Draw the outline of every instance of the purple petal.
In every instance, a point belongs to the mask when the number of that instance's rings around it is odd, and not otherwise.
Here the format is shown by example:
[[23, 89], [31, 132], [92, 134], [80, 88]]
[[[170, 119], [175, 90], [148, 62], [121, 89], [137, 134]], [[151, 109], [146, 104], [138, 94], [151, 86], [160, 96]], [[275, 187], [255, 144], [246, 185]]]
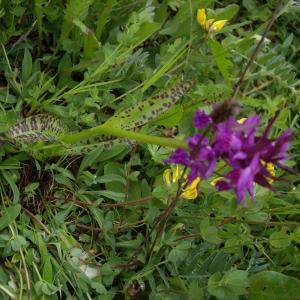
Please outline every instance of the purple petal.
[[274, 156], [279, 156], [279, 155], [284, 153], [288, 150], [290, 141], [291, 141], [292, 135], [292, 131], [293, 130], [289, 129], [287, 130], [281, 134], [275, 142], [272, 153], [269, 155]]
[[291, 168], [287, 166], [282, 164], [283, 163], [277, 162], [276, 161], [275, 165], [291, 174], [298, 176], [300, 176], [300, 174]]
[[256, 174], [254, 178], [254, 181], [258, 184], [264, 187], [273, 190], [271, 191], [275, 191], [275, 190], [272, 186], [268, 181], [266, 177], [261, 174]]
[[208, 124], [212, 122], [212, 118], [203, 111], [197, 111], [194, 116], [194, 124], [195, 128], [205, 128]]
[[193, 137], [188, 137], [185, 139], [188, 143], [189, 148], [192, 148], [196, 146], [202, 137], [200, 134], [196, 133]]
[[232, 188], [232, 185], [229, 185], [231, 184], [223, 180], [221, 180], [219, 181], [215, 184], [215, 188], [219, 191], [224, 191], [228, 190]]
[[171, 158], [165, 161], [167, 163], [172, 163], [179, 164], [187, 166], [189, 162], [189, 156], [187, 152], [185, 150], [181, 149], [177, 149], [171, 154]]

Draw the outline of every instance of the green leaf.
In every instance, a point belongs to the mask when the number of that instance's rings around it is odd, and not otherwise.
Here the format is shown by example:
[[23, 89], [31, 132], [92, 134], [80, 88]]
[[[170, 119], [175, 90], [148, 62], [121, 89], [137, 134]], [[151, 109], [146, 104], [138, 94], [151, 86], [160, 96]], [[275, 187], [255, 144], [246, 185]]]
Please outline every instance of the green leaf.
[[164, 27], [160, 32], [161, 35], [170, 35], [174, 37], [181, 36], [181, 37], [186, 35], [190, 33], [191, 18], [194, 18], [194, 12], [196, 12], [197, 8], [206, 7], [213, 4], [213, 0], [195, 0], [191, 1], [183, 1], [183, 4], [178, 11], [175, 16], [166, 22], [165, 26]]
[[164, 161], [169, 158], [170, 152], [170, 150], [169, 149], [165, 147], [161, 147], [157, 145], [148, 145], [148, 147], [147, 147], [151, 155], [153, 160], [156, 162], [161, 164], [164, 165]]
[[92, 4], [94, 0], [84, 0], [86, 1], [78, 0], [69, 0], [66, 8], [64, 12], [65, 12], [62, 27], [61, 33], [57, 47], [57, 49], [58, 49], [63, 41], [67, 38], [73, 27], [73, 22], [75, 19], [79, 19], [79, 20], [85, 15], [88, 10], [90, 5]]
[[182, 241], [176, 245], [170, 252], [168, 256], [168, 260], [174, 263], [175, 263], [178, 261], [182, 261], [186, 259], [189, 253], [189, 251], [188, 251], [191, 247], [191, 243], [188, 241]]
[[12, 190], [13, 194], [13, 203], [15, 204], [19, 202], [20, 198], [20, 192], [12, 177], [12, 174], [8, 171], [6, 171], [2, 170], [1, 172], [3, 176], [7, 182], [10, 186]]
[[84, 157], [80, 165], [78, 172], [78, 176], [85, 170], [93, 165], [93, 164], [99, 157], [102, 153], [103, 151], [103, 147], [102, 149], [101, 144], [98, 148], [92, 151]]
[[53, 274], [51, 261], [50, 256], [49, 256], [45, 262], [43, 268], [43, 279], [49, 283], [51, 283], [53, 280]]
[[226, 7], [219, 9], [218, 8], [212, 16], [212, 17], [216, 17], [219, 20], [230, 20], [237, 14], [239, 10], [239, 6], [235, 4], [229, 4], [231, 5], [226, 5]]
[[217, 272], [210, 277], [208, 281], [208, 292], [212, 295], [219, 299], [225, 299], [225, 295], [226, 289], [221, 285], [222, 276], [220, 272]]
[[123, 184], [122, 188], [124, 187], [126, 183], [126, 179], [122, 176], [115, 174], [107, 174], [97, 178], [97, 182], [101, 183], [105, 183], [118, 182]]
[[231, 55], [229, 51], [222, 46], [219, 42], [212, 40], [214, 39], [209, 39], [209, 43], [213, 56], [218, 67], [221, 73], [226, 81], [229, 82], [230, 77], [229, 74], [230, 69], [233, 65], [230, 59], [231, 59]]
[[220, 244], [222, 241], [223, 240], [219, 238], [218, 234], [218, 230], [216, 226], [213, 226], [209, 224], [209, 220], [208, 219], [204, 219], [200, 224], [200, 232], [201, 236], [204, 240], [214, 244]]
[[249, 300], [299, 300], [300, 290], [300, 280], [277, 272], [271, 271], [265, 271], [254, 275], [250, 277]]
[[235, 271], [231, 271], [227, 272], [223, 278], [223, 282], [230, 288], [238, 295], [242, 295], [247, 294], [247, 292], [246, 288], [249, 286], [248, 273], [247, 271], [239, 270], [233, 270]]
[[16, 121], [16, 113], [13, 111], [8, 111], [2, 112], [1, 110], [0, 115], [0, 133], [7, 131], [10, 127], [14, 125]]
[[116, 157], [122, 153], [124, 153], [124, 151], [128, 150], [128, 145], [120, 143], [116, 143], [114, 147], [108, 151], [104, 151], [100, 157], [99, 157], [98, 161], [106, 161], [108, 160]]
[[26, 81], [30, 78], [32, 71], [32, 58], [31, 54], [27, 48], [25, 48], [24, 53], [24, 55], [22, 65], [22, 80], [25, 85], [26, 83]]
[[138, 45], [140, 44], [148, 38], [160, 28], [161, 24], [159, 23], [151, 23], [147, 22], [142, 24], [141, 25], [139, 29], [135, 34], [135, 36], [133, 40], [132, 41], [133, 44]]
[[209, 278], [208, 283], [208, 290], [210, 294], [220, 299], [239, 299], [238, 296], [242, 295], [247, 294], [247, 287], [249, 286], [248, 273], [247, 271], [239, 270], [232, 270], [234, 271], [229, 271], [224, 274], [223, 278], [220, 272], [214, 274]]
[[297, 227], [291, 235], [291, 239], [299, 243], [300, 243], [300, 227]]
[[[124, 176], [124, 172], [121, 164], [120, 164], [116, 162], [109, 162], [105, 165], [104, 170], [104, 176], [99, 179], [104, 178], [105, 184], [105, 188], [108, 190], [115, 192], [125, 191], [125, 188], [126, 180]], [[115, 176], [115, 180], [111, 180], [114, 178]], [[105, 180], [105, 179], [109, 179], [110, 180]], [[120, 179], [123, 178], [123, 180]]]
[[98, 40], [100, 40], [102, 35], [103, 29], [105, 25], [105, 24], [108, 20], [108, 18], [111, 13], [113, 7], [116, 3], [116, 0], [106, 0], [105, 5], [104, 3], [103, 8], [101, 11], [100, 15], [99, 15], [95, 34]]
[[182, 97], [190, 88], [194, 83], [193, 81], [188, 81], [181, 84], [182, 85], [175, 86], [147, 100], [143, 101], [134, 107], [126, 109], [126, 110], [111, 117], [105, 124], [111, 126], [118, 128], [127, 129], [132, 129], [143, 125], [156, 118], [166, 111]]
[[173, 127], [179, 124], [180, 120], [182, 119], [183, 113], [183, 109], [181, 105], [176, 105], [172, 107], [171, 108], [156, 119], [153, 123], [156, 125], [161, 125], [168, 128]]
[[0, 217], [0, 231], [7, 227], [10, 224], [18, 217], [21, 211], [21, 206], [20, 204], [16, 204], [5, 209], [4, 211], [4, 215]]
[[271, 245], [275, 248], [284, 248], [288, 247], [291, 243], [291, 239], [289, 235], [284, 231], [279, 231], [281, 232], [275, 232], [270, 235], [269, 241]]
[[125, 196], [125, 194], [120, 192], [115, 192], [107, 190], [102, 190], [104, 191], [99, 191], [99, 195], [100, 195], [113, 200], [117, 202], [125, 201], [124, 200]]
[[195, 280], [189, 285], [189, 289], [188, 290], [189, 296], [188, 300], [200, 300], [204, 299], [203, 290], [201, 286], [198, 282], [199, 281]]
[[17, 235], [11, 242], [12, 250], [16, 252], [18, 252], [22, 249], [21, 248], [28, 246], [28, 243], [24, 237], [20, 235]]

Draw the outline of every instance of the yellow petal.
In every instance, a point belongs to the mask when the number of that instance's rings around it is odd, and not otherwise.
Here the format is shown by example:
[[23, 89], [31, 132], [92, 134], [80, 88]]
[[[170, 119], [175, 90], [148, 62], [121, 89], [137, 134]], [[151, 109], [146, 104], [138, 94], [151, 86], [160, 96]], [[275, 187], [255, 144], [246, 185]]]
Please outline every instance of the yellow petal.
[[179, 171], [179, 168], [177, 164], [176, 167], [176, 168], [174, 172], [173, 173], [173, 181], [172, 179], [173, 183], [176, 183], [180, 177], [182, 172]]
[[206, 32], [212, 31], [211, 30], [211, 28], [215, 21], [215, 19], [211, 19], [207, 20], [207, 21], [205, 25], [205, 28]]
[[275, 176], [276, 175], [275, 170], [275, 168], [273, 164], [271, 163], [267, 163], [267, 166], [266, 167], [269, 173], [273, 176]]
[[[266, 168], [269, 173], [270, 173], [272, 177], [275, 177], [276, 173], [275, 172], [275, 168], [273, 164], [271, 163], [267, 163]], [[275, 181], [273, 179], [268, 177], [267, 180], [269, 184], [271, 184]]]
[[240, 124], [243, 124], [247, 119], [248, 118], [242, 118], [236, 121]]
[[204, 28], [205, 27], [206, 19], [206, 14], [205, 9], [198, 9], [197, 12], [197, 20], [200, 25]]
[[220, 181], [224, 179], [224, 177], [218, 177], [214, 179], [209, 183], [214, 186]]
[[211, 29], [214, 31], [218, 31], [221, 30], [224, 26], [226, 24], [227, 20], [220, 20], [215, 22], [214, 22], [212, 26], [211, 25]]
[[200, 181], [200, 178], [198, 177], [193, 181], [191, 185], [187, 186], [185, 190], [182, 194], [181, 196], [185, 199], [190, 200], [194, 199], [198, 196], [198, 192], [197, 188]]
[[196, 198], [198, 194], [197, 190], [195, 189], [193, 190], [189, 190], [181, 194], [183, 195], [181, 195], [184, 199], [188, 200], [192, 200]]
[[187, 187], [193, 189], [197, 188], [197, 187], [200, 182], [200, 177], [198, 177], [191, 183], [192, 184]]
[[171, 186], [171, 180], [172, 170], [170, 169], [166, 169], [163, 174], [163, 179], [164, 181], [167, 186]]
[[[261, 164], [264, 166], [266, 165], [266, 168], [268, 172], [269, 172], [271, 176], [275, 177], [276, 173], [275, 172], [275, 168], [273, 164], [272, 163], [268, 163], [266, 164], [266, 162], [262, 160], [260, 160]], [[275, 181], [271, 178], [267, 177], [266, 178], [269, 184], [271, 184]]]

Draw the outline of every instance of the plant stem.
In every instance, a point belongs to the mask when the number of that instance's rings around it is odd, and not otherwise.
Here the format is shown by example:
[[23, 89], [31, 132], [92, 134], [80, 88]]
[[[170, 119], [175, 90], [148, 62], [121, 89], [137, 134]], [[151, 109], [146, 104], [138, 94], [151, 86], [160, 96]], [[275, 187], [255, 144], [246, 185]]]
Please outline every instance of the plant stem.
[[188, 150], [187, 145], [185, 141], [181, 141], [173, 138], [167, 138], [148, 135], [134, 132], [117, 128], [110, 127], [105, 125], [99, 125], [99, 126], [92, 128], [73, 134], [69, 134], [62, 136], [60, 140], [64, 143], [69, 144], [100, 135], [110, 135], [121, 138], [134, 140], [138, 142], [163, 146], [174, 148], [180, 148]]
[[261, 38], [253, 52], [244, 70], [241, 72], [240, 77], [238, 81], [235, 86], [232, 97], [232, 99], [235, 99], [239, 92], [242, 84], [244, 81], [247, 72], [254, 61], [261, 48], [262, 45], [274, 22], [279, 14], [283, 0], [279, 0], [277, 6], [273, 12], [264, 32], [261, 37]]

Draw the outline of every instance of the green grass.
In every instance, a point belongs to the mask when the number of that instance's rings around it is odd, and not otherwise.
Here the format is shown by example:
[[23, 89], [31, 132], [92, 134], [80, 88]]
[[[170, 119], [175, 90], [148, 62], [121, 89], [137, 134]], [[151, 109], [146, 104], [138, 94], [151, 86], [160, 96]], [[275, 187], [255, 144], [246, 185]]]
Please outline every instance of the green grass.
[[[176, 299], [298, 299], [300, 292], [300, 201], [299, 178], [276, 169], [276, 176], [284, 180], [274, 183], [277, 193], [256, 186], [254, 203], [248, 202], [248, 207], [237, 206], [234, 192], [218, 193], [209, 182], [201, 181], [199, 197], [191, 201], [180, 199], [154, 245], [155, 236], [160, 230], [154, 226], [161, 219], [176, 191], [176, 186], [166, 188], [162, 174], [168, 167], [163, 161], [169, 157], [173, 147], [184, 146], [183, 137], [193, 134], [192, 117], [197, 108], [210, 112], [214, 103], [230, 98], [241, 73], [252, 54], [277, 4], [275, 0], [262, 1], [166, 0], [161, 1], [97, 0], [43, 1], [10, 0], [0, 2], [0, 191], [1, 195], [0, 234], [0, 299]], [[274, 138], [288, 128], [293, 128], [294, 138], [289, 151], [294, 157], [286, 163], [299, 172], [299, 33], [299, 6], [296, 1], [285, 0], [280, 8], [280, 12], [247, 74], [237, 97], [243, 105], [239, 118], [259, 114], [264, 127], [278, 109], [282, 112], [274, 125]], [[195, 19], [199, 7], [207, 7], [208, 18], [229, 20], [221, 30], [207, 35]], [[191, 80], [195, 81], [193, 87], [182, 92], [170, 108], [162, 110], [163, 104], [170, 104], [171, 88]], [[109, 150], [99, 139], [105, 140], [104, 135], [136, 140], [134, 145], [117, 140]], [[18, 133], [14, 126], [27, 119], [27, 129]], [[37, 128], [30, 124], [30, 117], [37, 115]], [[163, 95], [156, 100], [154, 113], [151, 102], [156, 94]], [[40, 128], [49, 119], [46, 133]]]

